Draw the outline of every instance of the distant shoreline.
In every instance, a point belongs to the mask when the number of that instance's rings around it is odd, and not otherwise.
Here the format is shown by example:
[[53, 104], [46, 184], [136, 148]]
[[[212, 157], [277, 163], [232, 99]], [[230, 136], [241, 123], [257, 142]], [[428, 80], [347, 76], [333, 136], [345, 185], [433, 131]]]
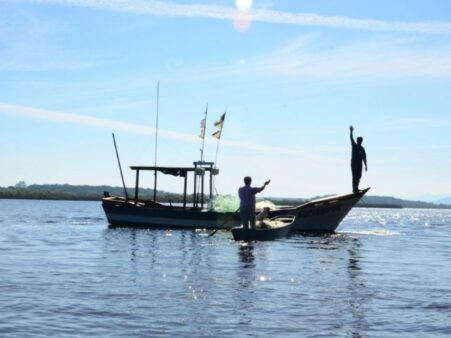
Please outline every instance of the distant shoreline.
[[[395, 209], [404, 209], [404, 207], [400, 205], [392, 204], [370, 204], [360, 203], [362, 204], [358, 204], [354, 207], [359, 208], [378, 208]], [[423, 209], [429, 209], [425, 207], [424, 207]], [[449, 208], [451, 209], [451, 205]]]
[[[57, 197], [51, 198], [30, 196], [30, 197], [23, 196], [19, 197], [5, 197], [0, 195], [0, 200], [31, 200], [54, 201], [80, 201], [101, 202], [103, 197], [92, 198], [88, 197]], [[381, 208], [388, 209], [404, 209], [404, 207], [400, 205], [380, 204], [381, 205], [375, 204], [358, 204], [354, 207], [359, 208], [376, 208], [383, 209]], [[433, 208], [423, 207], [416, 207], [419, 209], [451, 209], [451, 205], [448, 208], [444, 207], [437, 207]], [[270, 198], [266, 199], [270, 201], [277, 205], [281, 204], [275, 203]], [[294, 207], [299, 204], [293, 204]]]
[[[65, 184], [61, 185], [57, 184], [53, 185], [32, 185], [25, 187], [0, 187], [0, 199], [31, 200], [77, 201], [96, 201], [100, 202], [103, 197], [103, 193], [107, 191], [113, 196], [124, 196], [124, 192], [123, 188], [119, 187], [104, 186], [72, 185]], [[419, 201], [414, 201], [404, 200], [388, 196], [366, 196], [355, 206], [359, 208], [383, 208], [398, 209], [407, 208], [430, 209], [451, 209], [451, 205], [443, 204], [437, 204]], [[162, 191], [157, 191], [157, 201], [177, 203], [182, 202], [183, 198], [181, 194], [170, 193]], [[268, 200], [277, 205], [289, 205], [294, 206], [302, 204], [311, 199], [274, 198], [268, 197], [264, 200]], [[153, 189], [140, 189], [140, 198], [147, 199], [153, 199]], [[129, 196], [132, 196], [132, 189], [128, 188]]]

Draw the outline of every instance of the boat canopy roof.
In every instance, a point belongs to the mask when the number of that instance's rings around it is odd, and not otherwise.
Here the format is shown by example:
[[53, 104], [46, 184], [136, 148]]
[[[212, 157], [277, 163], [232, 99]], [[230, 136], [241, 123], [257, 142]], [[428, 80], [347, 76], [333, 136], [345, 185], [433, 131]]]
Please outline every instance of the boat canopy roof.
[[188, 172], [194, 172], [198, 173], [199, 170], [210, 172], [212, 175], [216, 175], [220, 172], [217, 168], [213, 168], [214, 162], [194, 162], [194, 167], [172, 167], [150, 166], [131, 166], [130, 169], [138, 171], [157, 171], [162, 173], [166, 175], [171, 175], [179, 177], [186, 177]]

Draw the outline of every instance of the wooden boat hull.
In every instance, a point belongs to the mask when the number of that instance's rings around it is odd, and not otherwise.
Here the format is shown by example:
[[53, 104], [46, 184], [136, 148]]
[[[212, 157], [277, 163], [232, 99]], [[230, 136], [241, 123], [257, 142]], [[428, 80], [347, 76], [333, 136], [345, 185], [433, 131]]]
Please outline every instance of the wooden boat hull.
[[224, 213], [201, 210], [192, 210], [179, 208], [163, 207], [152, 207], [136, 204], [132, 201], [127, 201], [113, 197], [108, 197], [103, 199], [102, 205], [109, 223], [111, 227], [155, 228], [194, 229], [216, 229], [220, 228], [229, 229], [236, 226], [240, 226], [241, 222], [239, 214], [230, 212]]
[[368, 188], [357, 193], [335, 196], [313, 200], [306, 203], [296, 208], [278, 209], [279, 210], [270, 211], [268, 217], [273, 217], [281, 215], [292, 215], [296, 216], [291, 228], [292, 232], [319, 233], [334, 233], [341, 222], [362, 197], [368, 192], [370, 188]]
[[[201, 228], [213, 230], [220, 229], [230, 229], [241, 225], [239, 214], [230, 212], [222, 213], [210, 211], [186, 209], [161, 205], [150, 205], [138, 202], [129, 201], [116, 197], [107, 197], [102, 200], [102, 205], [111, 227], [156, 228], [191, 229]], [[302, 232], [325, 233], [334, 232], [342, 220], [368, 190], [369, 188], [358, 193], [331, 197], [314, 200], [297, 207], [281, 208], [269, 211], [268, 218], [280, 216], [296, 216], [291, 227], [291, 231]]]

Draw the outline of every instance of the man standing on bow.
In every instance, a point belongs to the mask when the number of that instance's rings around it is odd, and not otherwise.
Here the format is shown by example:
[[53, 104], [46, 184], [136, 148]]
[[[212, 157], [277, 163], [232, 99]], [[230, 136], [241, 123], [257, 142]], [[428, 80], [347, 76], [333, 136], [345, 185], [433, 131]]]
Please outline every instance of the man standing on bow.
[[256, 213], [256, 200], [255, 195], [260, 192], [264, 190], [266, 186], [270, 183], [270, 180], [266, 181], [262, 187], [258, 188], [251, 187], [252, 178], [247, 175], [244, 179], [245, 185], [238, 190], [240, 201], [240, 214], [243, 226], [243, 228], [248, 229], [255, 229]]
[[350, 137], [352, 148], [351, 168], [352, 172], [352, 184], [354, 194], [359, 192], [358, 186], [362, 175], [362, 161], [365, 165], [365, 171], [367, 171], [367, 162], [365, 149], [362, 145], [363, 139], [362, 137], [357, 137], [357, 143], [354, 139], [353, 132], [354, 129], [352, 125], [350, 127]]

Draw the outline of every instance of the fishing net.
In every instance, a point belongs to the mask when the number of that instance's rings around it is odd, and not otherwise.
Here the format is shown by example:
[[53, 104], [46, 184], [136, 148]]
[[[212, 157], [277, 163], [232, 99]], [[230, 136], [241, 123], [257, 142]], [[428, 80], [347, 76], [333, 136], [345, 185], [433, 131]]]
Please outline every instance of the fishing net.
[[[218, 195], [213, 198], [208, 204], [208, 210], [218, 212], [236, 212], [239, 207], [240, 203], [240, 198], [229, 195]], [[256, 203], [256, 210], [262, 210], [267, 207], [272, 210], [276, 208], [275, 204], [267, 200], [263, 200]]]
[[218, 195], [213, 198], [208, 204], [208, 210], [210, 211], [221, 212], [234, 212], [239, 208], [240, 202], [238, 197], [236, 197], [228, 195]]
[[263, 210], [265, 208], [269, 208], [271, 210], [276, 209], [276, 205], [272, 202], [268, 200], [263, 200], [256, 203], [256, 209], [259, 210]]

